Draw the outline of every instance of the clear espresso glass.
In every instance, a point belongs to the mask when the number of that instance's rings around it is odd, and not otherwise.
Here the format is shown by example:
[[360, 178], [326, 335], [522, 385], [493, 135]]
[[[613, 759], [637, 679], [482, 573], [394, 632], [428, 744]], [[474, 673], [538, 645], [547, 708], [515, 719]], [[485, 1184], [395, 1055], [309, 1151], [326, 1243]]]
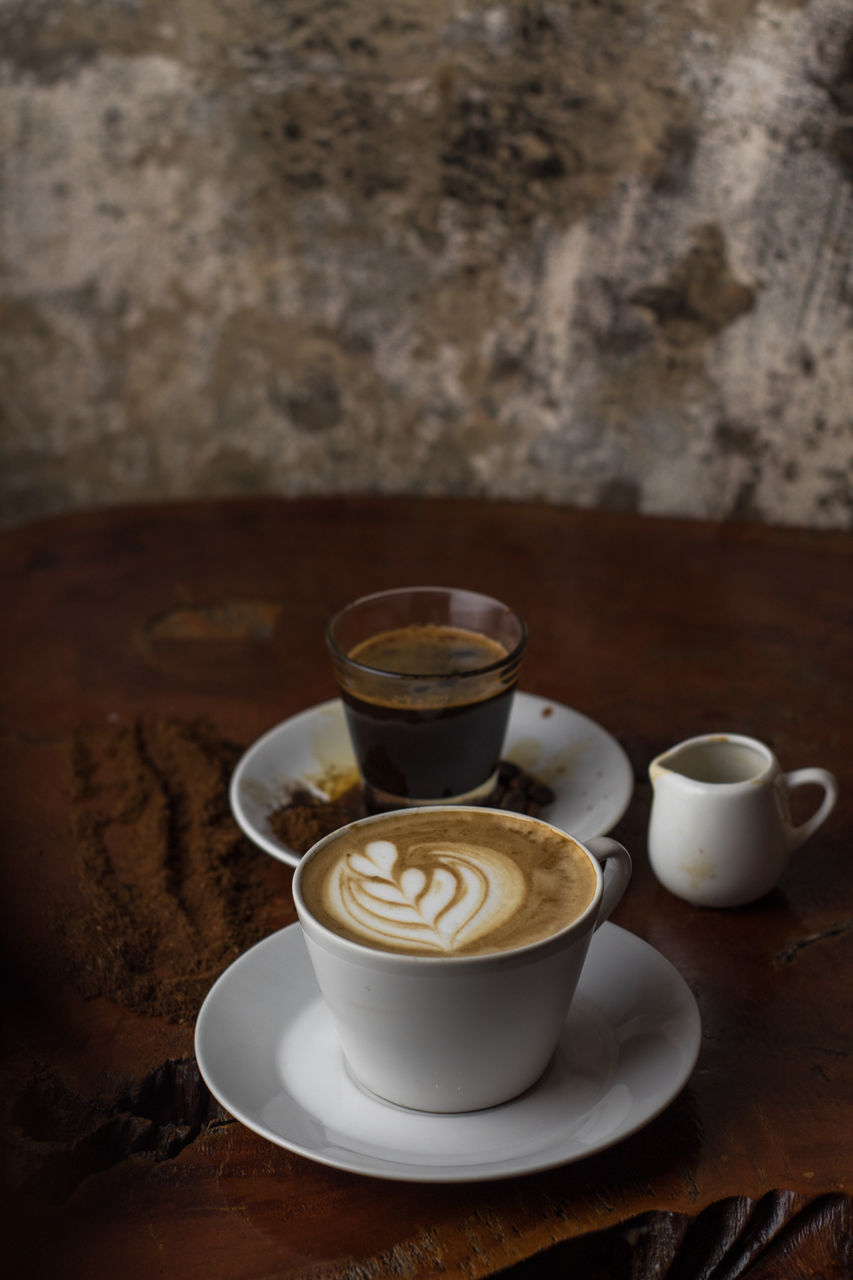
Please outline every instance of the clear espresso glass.
[[483, 801], [493, 789], [527, 636], [526, 625], [518, 613], [496, 599], [467, 590], [438, 587], [412, 587], [382, 592], [356, 600], [340, 611], [329, 624], [327, 637], [357, 763], [369, 804], [376, 809], [435, 803]]

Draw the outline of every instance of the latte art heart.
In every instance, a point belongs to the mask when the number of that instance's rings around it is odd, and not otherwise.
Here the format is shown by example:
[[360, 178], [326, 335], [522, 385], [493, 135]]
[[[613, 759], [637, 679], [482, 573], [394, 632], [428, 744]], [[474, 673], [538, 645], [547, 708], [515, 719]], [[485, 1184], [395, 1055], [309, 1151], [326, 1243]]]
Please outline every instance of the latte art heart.
[[573, 838], [537, 820], [486, 807], [441, 806], [392, 812], [346, 826], [319, 843], [298, 870], [295, 894], [302, 922], [306, 913], [323, 929], [349, 941], [380, 951], [440, 959], [482, 956], [527, 946], [563, 931], [591, 906], [598, 884], [595, 861]]
[[497, 850], [471, 843], [457, 843], [453, 849], [423, 848], [403, 865], [396, 845], [390, 840], [372, 840], [361, 849], [341, 855], [326, 883], [326, 907], [332, 916], [369, 942], [404, 945], [407, 950], [448, 955], [497, 929], [523, 904], [526, 892], [525, 875], [511, 858]]

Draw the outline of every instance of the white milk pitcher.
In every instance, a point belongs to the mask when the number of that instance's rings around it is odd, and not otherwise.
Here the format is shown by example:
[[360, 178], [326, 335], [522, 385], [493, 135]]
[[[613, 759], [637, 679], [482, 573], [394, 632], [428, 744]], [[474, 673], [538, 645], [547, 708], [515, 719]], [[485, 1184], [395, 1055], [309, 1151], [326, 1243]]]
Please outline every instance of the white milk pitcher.
[[[784, 774], [771, 749], [753, 738], [735, 734], [717, 734], [690, 738], [657, 757], [648, 769], [654, 793], [648, 835], [649, 859], [655, 875], [668, 890], [696, 906], [733, 907], [754, 901], [774, 888], [790, 855], [824, 822], [837, 801], [837, 783], [832, 774], [821, 768], [805, 768]], [[806, 783], [821, 785], [825, 795], [816, 812], [801, 825], [792, 826], [787, 792]]]

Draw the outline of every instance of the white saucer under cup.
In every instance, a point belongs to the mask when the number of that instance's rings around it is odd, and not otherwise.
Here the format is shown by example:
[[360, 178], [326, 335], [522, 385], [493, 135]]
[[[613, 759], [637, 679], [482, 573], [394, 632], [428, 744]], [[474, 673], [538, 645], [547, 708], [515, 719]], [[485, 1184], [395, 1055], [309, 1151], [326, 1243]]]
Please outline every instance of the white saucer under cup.
[[241, 1123], [272, 1142], [322, 1164], [360, 1174], [412, 1182], [461, 1182], [504, 1178], [577, 1161], [617, 1143], [650, 1122], [677, 1096], [693, 1071], [702, 1031], [695, 999], [676, 969], [648, 943], [608, 922], [594, 935], [578, 989], [554, 1058], [540, 1081], [519, 1098], [484, 1111], [450, 1114], [415, 1112], [374, 1098], [349, 1078], [331, 1021], [319, 993], [299, 925], [289, 926], [256, 945], [231, 965], [212, 988], [199, 1014], [194, 1041], [200, 1072], [214, 1096]]

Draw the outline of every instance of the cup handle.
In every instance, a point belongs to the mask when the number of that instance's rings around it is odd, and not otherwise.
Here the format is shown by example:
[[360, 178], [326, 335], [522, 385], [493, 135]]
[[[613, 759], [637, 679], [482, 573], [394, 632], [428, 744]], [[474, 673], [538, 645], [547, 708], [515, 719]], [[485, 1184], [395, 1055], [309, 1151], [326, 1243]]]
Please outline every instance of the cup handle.
[[811, 767], [793, 771], [783, 775], [784, 784], [788, 790], [810, 783], [819, 785], [824, 791], [824, 797], [817, 811], [801, 825], [790, 828], [791, 850], [798, 848], [826, 819], [836, 804], [838, 793], [837, 781], [830, 772], [821, 768]]
[[585, 842], [587, 849], [602, 866], [604, 877], [603, 891], [595, 929], [607, 920], [622, 898], [629, 884], [632, 872], [631, 858], [627, 850], [616, 841], [606, 837], [598, 837]]

